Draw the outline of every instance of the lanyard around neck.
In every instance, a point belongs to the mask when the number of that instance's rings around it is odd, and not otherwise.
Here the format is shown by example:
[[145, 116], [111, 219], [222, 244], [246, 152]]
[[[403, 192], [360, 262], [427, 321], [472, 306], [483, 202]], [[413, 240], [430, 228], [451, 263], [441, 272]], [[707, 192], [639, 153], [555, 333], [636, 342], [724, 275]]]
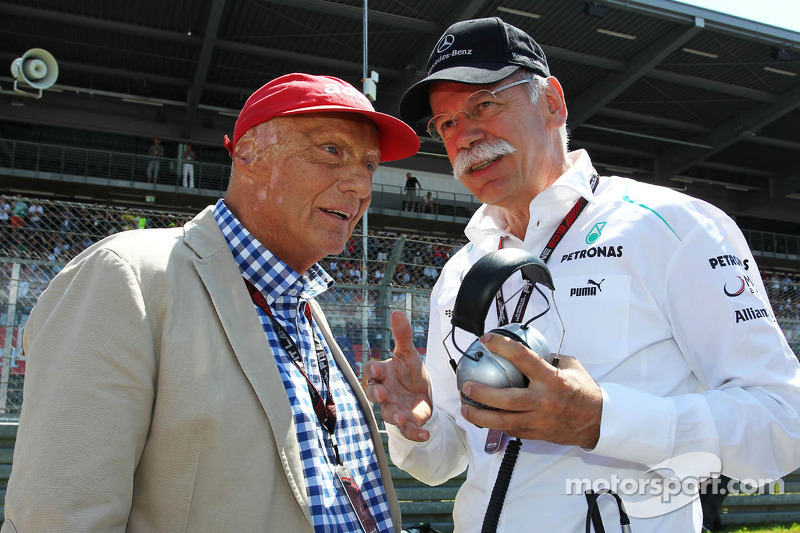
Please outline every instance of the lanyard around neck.
[[[546, 264], [556, 247], [560, 242], [585, 208], [589, 201], [585, 197], [581, 196], [573, 206], [558, 226], [540, 254], [540, 259]], [[533, 289], [533, 284], [527, 281], [522, 291], [512, 318], [514, 323], [521, 323]], [[501, 288], [495, 299], [499, 325], [501, 326], [509, 323], [508, 317], [505, 307], [505, 300]], [[593, 193], [595, 192], [600, 178], [596, 172], [590, 177], [590, 186]], [[503, 239], [501, 237], [498, 248], [502, 248]]]
[[[298, 346], [286, 330], [275, 318], [262, 293], [248, 280], [244, 279], [246, 285], [253, 301], [271, 320], [281, 345], [306, 380], [307, 389], [312, 401], [314, 411], [321, 425], [329, 435], [334, 435], [337, 417], [335, 404], [329, 382], [330, 373], [327, 354], [315, 334], [313, 334], [315, 347], [320, 373], [323, 381], [328, 392], [327, 399], [323, 400], [321, 395], [309, 378], [305, 371], [305, 367]], [[306, 316], [313, 328], [313, 322], [309, 308], [306, 306]], [[338, 450], [334, 447], [337, 457], [338, 462]]]

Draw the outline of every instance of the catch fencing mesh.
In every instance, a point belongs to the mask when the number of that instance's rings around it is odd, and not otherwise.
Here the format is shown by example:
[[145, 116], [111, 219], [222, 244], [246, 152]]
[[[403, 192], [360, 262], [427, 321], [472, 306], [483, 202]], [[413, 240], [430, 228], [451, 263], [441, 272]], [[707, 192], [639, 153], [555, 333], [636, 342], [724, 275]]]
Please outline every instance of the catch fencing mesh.
[[[70, 259], [92, 244], [111, 234], [132, 229], [181, 226], [193, 217], [194, 213], [157, 211], [150, 209], [46, 200], [16, 196], [0, 196], [0, 345], [3, 354], [0, 369], [0, 412], [9, 417], [17, 417], [21, 406], [25, 369], [25, 358], [22, 348], [22, 331], [33, 306], [50, 281]], [[394, 310], [403, 310], [411, 321], [415, 344], [424, 355], [427, 333], [430, 292], [445, 262], [463, 245], [464, 241], [389, 233], [371, 232], [364, 238], [359, 227], [341, 254], [325, 258], [321, 264], [337, 281], [334, 288], [324, 293], [319, 300], [339, 344], [358, 375], [366, 360], [386, 358], [393, 348], [389, 317]], [[777, 318], [795, 352], [800, 349], [800, 281], [782, 273], [765, 273], [765, 284]]]
[[[139, 228], [163, 228], [181, 226], [192, 218], [195, 213], [168, 212], [149, 209], [26, 198], [19, 196], [0, 196], [0, 345], [3, 354], [0, 376], [0, 415], [17, 416], [21, 407], [25, 368], [25, 358], [22, 348], [22, 332], [30, 312], [44, 289], [69, 260], [94, 243], [111, 234]], [[444, 263], [464, 242], [373, 232], [362, 238], [360, 225], [341, 254], [325, 258], [321, 263], [337, 282], [333, 289], [326, 292], [319, 300], [340, 346], [359, 376], [364, 362], [371, 358], [381, 358], [393, 349], [388, 317], [394, 309], [403, 310], [411, 320], [415, 342], [424, 354], [430, 291]]]

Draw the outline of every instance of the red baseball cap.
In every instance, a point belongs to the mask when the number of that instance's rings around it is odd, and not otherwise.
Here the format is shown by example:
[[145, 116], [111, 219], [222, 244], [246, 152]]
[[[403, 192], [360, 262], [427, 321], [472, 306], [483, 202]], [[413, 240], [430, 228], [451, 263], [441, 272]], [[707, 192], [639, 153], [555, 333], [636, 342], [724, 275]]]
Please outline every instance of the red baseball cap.
[[275, 117], [309, 113], [330, 112], [353, 112], [364, 116], [371, 120], [377, 128], [382, 162], [398, 160], [412, 156], [419, 150], [420, 142], [415, 132], [405, 122], [386, 114], [376, 112], [367, 98], [353, 86], [343, 80], [329, 76], [320, 76], [301, 73], [294, 73], [278, 77], [260, 88], [249, 97], [240, 113], [235, 125], [233, 142], [225, 135], [225, 145], [229, 152], [233, 155], [235, 146], [241, 136], [248, 130]]

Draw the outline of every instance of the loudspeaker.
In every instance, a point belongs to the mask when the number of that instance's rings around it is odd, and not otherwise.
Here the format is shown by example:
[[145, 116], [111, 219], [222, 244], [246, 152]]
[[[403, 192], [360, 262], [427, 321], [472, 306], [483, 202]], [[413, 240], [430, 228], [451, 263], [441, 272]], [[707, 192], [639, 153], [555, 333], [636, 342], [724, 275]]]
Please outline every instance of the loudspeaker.
[[[549, 270], [543, 261], [529, 253], [518, 249], [502, 249], [489, 253], [476, 262], [465, 275], [456, 298], [451, 322], [453, 327], [451, 334], [454, 346], [463, 356], [457, 365], [450, 359], [456, 373], [457, 383], [462, 402], [484, 409], [495, 409], [471, 399], [461, 392], [464, 384], [469, 381], [485, 384], [496, 388], [527, 387], [529, 379], [508, 360], [492, 352], [477, 339], [463, 352], [455, 343], [454, 329], [458, 327], [479, 337], [484, 333], [484, 320], [498, 292], [506, 280], [517, 271], [521, 271], [522, 277], [529, 282], [546, 298], [535, 284], [541, 284], [554, 291], [554, 284]], [[505, 336], [523, 344], [549, 363], [553, 362], [547, 341], [539, 331], [529, 325], [534, 319], [524, 323], [512, 323], [493, 329], [491, 333]]]
[[56, 82], [59, 72], [57, 63], [53, 55], [43, 49], [35, 48], [27, 51], [21, 57], [14, 60], [11, 65], [11, 74], [15, 79], [14, 90], [20, 93], [27, 94], [16, 86], [19, 81], [35, 89], [39, 90], [39, 97], [41, 97], [42, 91], [52, 86]]

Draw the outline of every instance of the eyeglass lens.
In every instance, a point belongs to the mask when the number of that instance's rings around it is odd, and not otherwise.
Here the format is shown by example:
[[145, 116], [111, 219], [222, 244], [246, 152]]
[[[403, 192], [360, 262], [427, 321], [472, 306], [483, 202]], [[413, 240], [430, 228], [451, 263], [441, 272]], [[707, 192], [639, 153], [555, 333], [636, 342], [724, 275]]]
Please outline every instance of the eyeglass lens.
[[442, 140], [449, 137], [453, 131], [453, 127], [458, 124], [457, 114], [462, 113], [474, 120], [480, 121], [485, 120], [496, 114], [500, 107], [496, 105], [496, 99], [493, 92], [485, 89], [471, 94], [465, 101], [464, 110], [453, 116], [449, 116], [445, 114], [438, 115], [432, 118], [428, 125], [429, 134], [436, 140]]

